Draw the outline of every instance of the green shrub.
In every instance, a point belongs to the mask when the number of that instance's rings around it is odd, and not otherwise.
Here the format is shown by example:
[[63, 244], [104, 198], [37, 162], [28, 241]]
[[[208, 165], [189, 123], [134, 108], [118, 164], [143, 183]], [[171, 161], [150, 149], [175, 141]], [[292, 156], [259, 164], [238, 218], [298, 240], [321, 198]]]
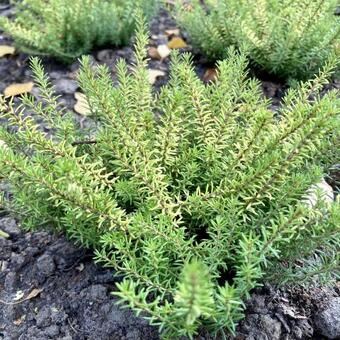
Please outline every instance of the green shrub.
[[[319, 93], [335, 61], [327, 62], [323, 73], [313, 81], [289, 91], [278, 116], [268, 109], [268, 100], [263, 99], [258, 82], [247, 78], [245, 57], [230, 51], [229, 58], [219, 63], [217, 83], [205, 86], [196, 76], [188, 54], [181, 56], [172, 54], [171, 80], [157, 95], [153, 94], [148, 78], [146, 54], [147, 37], [139, 27], [135, 54], [136, 62], [130, 74], [125, 62], [121, 60], [117, 65], [118, 86], [113, 86], [109, 70], [103, 66], [92, 69], [88, 56], [83, 58], [79, 79], [97, 125], [96, 131], [79, 131], [70, 114], [60, 109], [39, 60], [31, 60], [42, 103], [29, 96], [22, 97], [22, 105], [16, 109], [2, 97], [0, 118], [8, 123], [0, 126], [0, 176], [9, 182], [13, 200], [3, 200], [3, 205], [20, 217], [23, 227], [32, 229], [42, 226], [52, 226], [82, 245], [96, 248], [96, 259], [125, 277], [114, 294], [153, 324], [159, 326], [164, 337], [173, 339], [183, 335], [191, 337], [202, 325], [216, 336], [234, 331], [237, 321], [242, 318], [244, 303], [252, 289], [260, 284], [267, 274], [281, 280], [275, 266], [281, 263], [301, 263], [316, 251], [320, 254], [332, 254], [315, 273], [323, 273], [328, 278], [335, 271], [339, 232], [339, 204], [325, 206], [320, 202], [313, 208], [309, 208], [302, 202], [307, 189], [323, 175], [319, 154], [335, 151], [326, 137], [339, 130], [339, 101], [337, 91], [330, 91], [321, 98]], [[53, 137], [48, 137], [37, 123], [36, 118], [53, 127]], [[293, 271], [287, 274], [291, 280], [302, 275]], [[35, 112], [34, 116], [27, 116], [27, 112]]]
[[187, 30], [193, 44], [199, 48], [212, 60], [224, 59], [227, 54], [227, 47], [231, 45], [245, 49], [248, 53], [251, 61], [259, 68], [283, 78], [290, 78], [307, 79], [315, 74], [326, 60], [330, 54], [335, 53], [339, 56], [340, 49], [339, 42], [339, 18], [334, 13], [338, 0], [259, 0], [255, 1], [243, 0], [209, 0], [205, 2], [207, 6], [202, 6], [200, 0], [193, 0], [190, 8], [182, 6], [179, 0], [177, 7], [177, 18], [181, 26]]
[[76, 57], [89, 52], [92, 48], [110, 44], [117, 46], [127, 44], [134, 30], [136, 9], [140, 9], [148, 19], [154, 14], [157, 7], [157, 0], [31, 0], [20, 0], [16, 6], [16, 16], [14, 21], [4, 17], [0, 17], [0, 27], [13, 38], [17, 46], [24, 51], [36, 54], [50, 55], [65, 61], [71, 61]]

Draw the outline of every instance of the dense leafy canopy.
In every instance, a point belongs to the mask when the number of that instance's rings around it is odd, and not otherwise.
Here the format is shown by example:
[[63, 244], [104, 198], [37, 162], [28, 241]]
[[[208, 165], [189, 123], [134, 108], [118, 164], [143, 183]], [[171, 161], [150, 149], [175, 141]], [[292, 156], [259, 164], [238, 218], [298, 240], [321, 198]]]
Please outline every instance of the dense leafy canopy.
[[[337, 91], [330, 91], [321, 97], [320, 92], [336, 63], [331, 58], [317, 78], [289, 91], [279, 112], [275, 113], [268, 109], [269, 101], [262, 97], [259, 83], [247, 77], [247, 58], [230, 49], [227, 60], [219, 62], [216, 82], [206, 86], [197, 77], [188, 55], [172, 54], [170, 82], [155, 96], [148, 79], [146, 52], [147, 36], [140, 21], [136, 41], [135, 64], [131, 72], [124, 60], [117, 63], [118, 86], [113, 86], [109, 69], [103, 66], [93, 67], [88, 57], [83, 57], [79, 83], [87, 98], [96, 127], [95, 131], [79, 130], [70, 113], [61, 109], [38, 60], [32, 58], [32, 66], [40, 93], [40, 102], [31, 96], [24, 96], [18, 109], [2, 97], [0, 104], [1, 119], [5, 122], [0, 128], [0, 177], [9, 181], [13, 199], [3, 200], [3, 204], [20, 216], [24, 227], [52, 226], [65, 232], [78, 243], [96, 248], [96, 259], [126, 277], [115, 293], [127, 304], [159, 327], [164, 337], [193, 336], [202, 325], [215, 334], [234, 332], [237, 321], [242, 318], [243, 302], [264, 277], [288, 281], [304, 277], [293, 269], [296, 258], [301, 261], [313, 254], [319, 254], [322, 267], [303, 267], [307, 277], [322, 273], [328, 278], [337, 264], [339, 204], [323, 205], [320, 200], [313, 209], [302, 202], [308, 188], [322, 178], [325, 159], [319, 155], [337, 152], [329, 139], [339, 132], [339, 100]], [[52, 128], [53, 134], [48, 136], [39, 124], [42, 119]], [[283, 261], [291, 266], [285, 272], [279, 265]]]
[[157, 9], [158, 0], [51, 0], [47, 1], [35, 0], [19, 0], [16, 6], [16, 13], [14, 21], [4, 17], [0, 17], [0, 27], [13, 38], [16, 44], [21, 50], [37, 54], [50, 55], [64, 61], [72, 61], [76, 57], [89, 52], [92, 48], [109, 44], [119, 46], [127, 43], [134, 31], [135, 25], [136, 10], [142, 11], [145, 17], [149, 19]]
[[176, 15], [180, 25], [188, 31], [192, 43], [199, 48], [210, 58], [214, 60], [225, 58], [228, 52], [228, 46], [232, 45], [242, 49], [247, 52], [251, 61], [259, 68], [283, 78], [290, 78], [307, 79], [315, 74], [331, 54], [340, 55], [340, 18], [334, 14], [338, 4], [337, 0], [233, 0], [208, 0], [203, 7], [200, 0], [192, 0], [190, 7], [184, 6], [182, 1], [178, 0]]

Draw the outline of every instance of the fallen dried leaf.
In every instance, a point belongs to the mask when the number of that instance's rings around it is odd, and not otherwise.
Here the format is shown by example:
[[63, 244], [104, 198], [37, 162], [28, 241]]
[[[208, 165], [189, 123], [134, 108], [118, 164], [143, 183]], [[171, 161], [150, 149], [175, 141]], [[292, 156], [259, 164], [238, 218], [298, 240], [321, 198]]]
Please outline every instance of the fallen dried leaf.
[[175, 29], [171, 29], [165, 30], [165, 34], [168, 36], [176, 36], [180, 35], [180, 30], [177, 28], [173, 28]]
[[2, 57], [8, 55], [13, 55], [15, 52], [15, 48], [11, 46], [7, 45], [0, 45], [0, 57]]
[[74, 107], [75, 112], [76, 112], [81, 115], [86, 116], [90, 115], [91, 113], [91, 111], [86, 97], [83, 93], [77, 92], [75, 92], [74, 96], [77, 101], [77, 102]]
[[26, 316], [27, 315], [22, 315], [22, 316], [14, 321], [12, 322], [17, 326], [19, 326], [24, 320], [25, 322]]
[[203, 76], [203, 80], [205, 83], [214, 82], [216, 80], [217, 76], [217, 72], [216, 68], [207, 68]]
[[28, 297], [23, 298], [24, 294], [24, 292], [22, 291], [17, 291], [15, 296], [11, 302], [7, 302], [2, 300], [0, 300], [0, 303], [7, 305], [14, 305], [19, 304], [25, 301], [32, 299], [38, 295], [44, 290], [42, 289], [38, 289], [34, 288], [27, 296]]
[[171, 49], [176, 49], [188, 47], [186, 43], [182, 38], [178, 37], [173, 37], [168, 44], [168, 47]]
[[37, 296], [44, 290], [42, 289], [34, 288], [28, 295], [25, 299], [25, 300], [29, 300], [36, 297]]
[[153, 59], [162, 60], [169, 56], [171, 52], [167, 45], [160, 45], [156, 48], [157, 47], [150, 47], [148, 51], [149, 56]]
[[33, 82], [28, 82], [26, 83], [21, 83], [9, 85], [9, 86], [5, 88], [4, 93], [5, 97], [10, 97], [19, 95], [31, 92], [33, 88], [34, 84]]
[[18, 291], [17, 291], [14, 298], [13, 297], [13, 301], [17, 301], [22, 299], [24, 295], [24, 292], [20, 290]]
[[148, 50], [148, 54], [150, 58], [155, 59], [160, 59], [160, 56], [158, 52], [156, 47], [150, 47]]
[[171, 51], [167, 45], [159, 45], [157, 48], [157, 53], [159, 54], [160, 58], [160, 59], [164, 59], [170, 55]]
[[160, 77], [165, 76], [165, 72], [159, 70], [155, 70], [151, 69], [152, 70], [148, 70], [148, 72], [149, 80], [150, 84], [154, 84], [156, 81], [158, 77]]

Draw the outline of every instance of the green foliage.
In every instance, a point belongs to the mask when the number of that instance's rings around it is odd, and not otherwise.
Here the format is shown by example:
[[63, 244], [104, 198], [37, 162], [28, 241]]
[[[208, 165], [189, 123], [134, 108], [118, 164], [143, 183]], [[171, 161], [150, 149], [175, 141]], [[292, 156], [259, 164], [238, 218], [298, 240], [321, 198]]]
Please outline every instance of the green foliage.
[[21, 0], [16, 2], [16, 15], [14, 21], [4, 17], [0, 17], [0, 27], [13, 38], [17, 46], [24, 51], [36, 54], [51, 55], [63, 61], [71, 61], [76, 57], [89, 52], [92, 48], [110, 44], [117, 46], [126, 44], [133, 33], [135, 25], [136, 10], [140, 10], [148, 19], [152, 16], [157, 8], [158, 0], [47, 0]]
[[203, 7], [200, 0], [193, 0], [190, 10], [178, 0], [176, 14], [178, 21], [189, 33], [192, 43], [199, 48], [212, 60], [223, 59], [227, 54], [227, 47], [231, 45], [246, 50], [251, 61], [259, 68], [283, 78], [307, 79], [315, 74], [331, 54], [335, 54], [339, 57], [340, 32], [339, 17], [334, 15], [335, 9], [338, 4], [338, 0], [259, 0], [255, 1], [243, 0], [212, 0], [206, 1]]
[[[313, 209], [305, 205], [302, 200], [308, 188], [323, 176], [321, 153], [336, 152], [326, 136], [339, 131], [339, 93], [331, 90], [321, 98], [320, 92], [336, 63], [331, 59], [317, 78], [289, 91], [278, 115], [268, 109], [269, 100], [263, 99], [258, 81], [247, 78], [246, 58], [230, 51], [228, 60], [219, 62], [217, 82], [206, 87], [197, 77], [188, 55], [172, 55], [170, 82], [155, 96], [148, 80], [146, 49], [147, 37], [140, 22], [136, 42], [135, 64], [130, 73], [124, 60], [117, 63], [118, 86], [113, 86], [109, 70], [105, 66], [92, 67], [88, 57], [83, 58], [79, 81], [97, 123], [97, 131], [79, 131], [70, 114], [60, 109], [39, 61], [32, 58], [32, 66], [40, 91], [41, 101], [25, 95], [19, 108], [1, 99], [1, 119], [6, 122], [0, 128], [0, 177], [7, 179], [14, 199], [2, 201], [5, 206], [21, 216], [22, 225], [29, 230], [45, 225], [64, 231], [76, 242], [95, 248], [97, 260], [126, 278], [116, 286], [120, 303], [130, 307], [160, 329], [164, 338], [173, 339], [183, 335], [193, 337], [202, 325], [213, 334], [221, 336], [234, 331], [238, 320], [242, 318], [245, 298], [249, 297], [250, 291], [268, 277], [282, 279], [274, 270], [282, 263], [294, 263], [315, 254], [319, 256], [339, 251], [339, 205], [323, 206], [321, 202]], [[46, 135], [37, 122], [42, 119], [53, 127], [53, 137]], [[287, 275], [301, 279], [301, 271], [291, 270]]]

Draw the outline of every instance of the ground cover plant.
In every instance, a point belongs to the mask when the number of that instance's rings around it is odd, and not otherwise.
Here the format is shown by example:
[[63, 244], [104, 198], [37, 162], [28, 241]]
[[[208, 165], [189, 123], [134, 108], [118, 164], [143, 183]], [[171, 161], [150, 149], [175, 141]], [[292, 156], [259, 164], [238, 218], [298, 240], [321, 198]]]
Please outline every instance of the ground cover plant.
[[76, 0], [72, 1], [66, 0], [50, 0], [46, 1], [36, 0], [25, 0], [16, 2], [16, 12], [14, 21], [4, 17], [0, 17], [0, 28], [10, 35], [21, 50], [29, 53], [50, 55], [64, 61], [73, 61], [77, 57], [88, 52], [95, 47], [107, 45], [121, 46], [128, 42], [134, 30], [135, 24], [135, 9], [141, 9], [146, 17], [150, 18], [155, 12], [157, 8], [157, 0]]
[[227, 55], [228, 46], [232, 45], [246, 50], [252, 63], [261, 69], [282, 78], [292, 78], [307, 79], [313, 76], [332, 53], [339, 55], [339, 34], [340, 30], [339, 17], [334, 15], [338, 2], [334, 0], [301, 1], [297, 0], [263, 0], [259, 1], [237, 0], [211, 0], [205, 1], [203, 6], [201, 1], [193, 0], [189, 7], [183, 5], [181, 1], [177, 2], [176, 17], [181, 26], [188, 31], [192, 44], [196, 46], [212, 60], [224, 59]]
[[[268, 110], [269, 101], [262, 98], [258, 81], [248, 79], [246, 57], [230, 51], [227, 59], [219, 63], [216, 83], [206, 86], [197, 78], [188, 54], [180, 56], [173, 54], [170, 81], [157, 95], [153, 94], [148, 78], [146, 54], [147, 36], [140, 21], [136, 41], [135, 64], [130, 72], [124, 60], [117, 63], [118, 86], [113, 86], [109, 70], [103, 66], [93, 68], [88, 57], [83, 58], [79, 81], [97, 125], [97, 130], [79, 131], [70, 114], [61, 109], [38, 60], [32, 58], [32, 66], [42, 101], [24, 95], [21, 107], [17, 108], [1, 97], [1, 119], [6, 122], [0, 128], [0, 176], [9, 181], [13, 199], [1, 202], [20, 217], [23, 227], [29, 229], [53, 226], [80, 244], [96, 248], [96, 259], [125, 277], [114, 293], [121, 298], [121, 303], [129, 306], [158, 326], [166, 339], [195, 335], [201, 326], [219, 336], [234, 331], [237, 321], [242, 318], [243, 304], [253, 288], [269, 277], [293, 281], [297, 277], [302, 281], [301, 272], [294, 270], [295, 259], [299, 259], [299, 265], [312, 254], [318, 253], [322, 266], [309, 268], [307, 259], [304, 270], [309, 278], [318, 273], [330, 280], [337, 264], [339, 205], [334, 203], [327, 206], [320, 201], [312, 208], [303, 203], [306, 191], [323, 176], [324, 154], [337, 152], [330, 141], [339, 129], [339, 101], [337, 91], [331, 91], [321, 97], [320, 92], [337, 61], [330, 59], [318, 77], [289, 91], [279, 113]], [[283, 263], [290, 264], [289, 276], [282, 278], [275, 266]], [[37, 122], [42, 119], [53, 128], [53, 135], [46, 135]]]

